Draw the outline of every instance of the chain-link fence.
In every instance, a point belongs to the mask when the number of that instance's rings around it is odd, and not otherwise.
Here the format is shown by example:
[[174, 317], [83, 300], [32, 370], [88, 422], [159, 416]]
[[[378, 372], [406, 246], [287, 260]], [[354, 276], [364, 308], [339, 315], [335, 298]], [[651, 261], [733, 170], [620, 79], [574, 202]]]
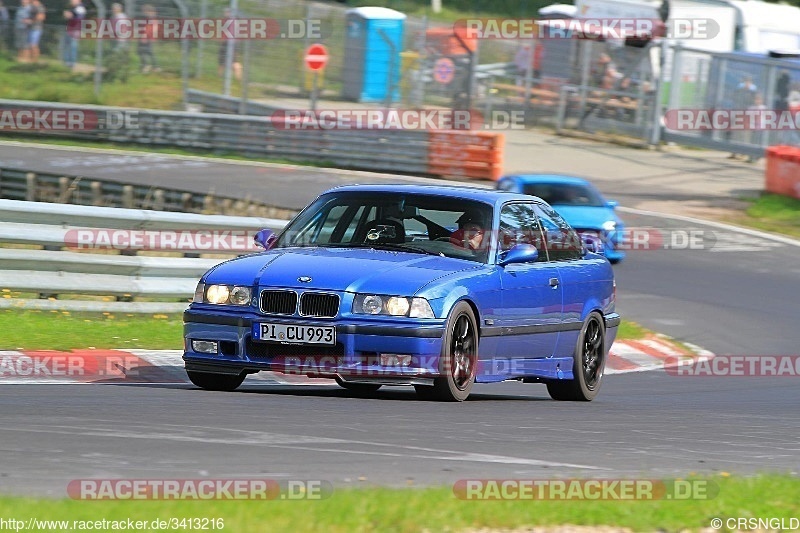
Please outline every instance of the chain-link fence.
[[[368, 70], [392, 71], [385, 81], [390, 98], [380, 97], [377, 101], [393, 105], [461, 107], [470, 105], [473, 92], [473, 73], [478, 61], [477, 42], [460, 39], [453, 31], [452, 25], [434, 25], [423, 19], [409, 17], [402, 19], [400, 32], [394, 33], [389, 54], [376, 53], [386, 42], [378, 38], [357, 36], [359, 22], [341, 6], [314, 3], [288, 5], [257, 0], [241, 0], [237, 12], [240, 17], [267, 17], [278, 20], [283, 29], [293, 26], [312, 30], [302, 37], [233, 42], [234, 58], [230, 70], [233, 81], [220, 87], [225, 94], [241, 92], [251, 99], [308, 97], [313, 88], [314, 74], [304, 65], [304, 52], [313, 43], [323, 44], [328, 50], [329, 59], [318, 78], [321, 100], [346, 100], [375, 101], [374, 96], [353, 97], [349, 86], [360, 80]], [[200, 42], [197, 46], [194, 75], [206, 79], [216, 76], [224, 82], [228, 73], [226, 66], [227, 43]], [[206, 6], [206, 16], [225, 16]], [[314, 36], [313, 28], [319, 28], [319, 37]], [[372, 31], [374, 20], [365, 31]]]
[[[763, 153], [763, 147], [778, 144], [800, 145], [797, 127], [763, 124], [769, 115], [761, 113], [751, 128], [711, 127], [675, 117], [702, 117], [702, 111], [800, 111], [800, 61], [734, 53], [715, 53], [678, 47], [667, 51], [661, 96], [656, 94], [657, 80], [661, 75], [660, 46], [654, 42], [640, 42], [628, 47], [623, 41], [568, 38], [534, 39], [467, 39], [450, 25], [412, 17], [385, 12], [351, 10], [339, 4], [269, 0], [123, 0], [122, 11], [130, 18], [222, 20], [247, 18], [269, 20], [280, 29], [268, 38], [230, 39], [78, 39], [74, 71], [94, 78], [95, 83], [124, 83], [133, 71], [156, 75], [161, 72], [184, 77], [184, 86], [243, 98], [259, 105], [239, 105], [240, 110], [283, 107], [305, 107], [317, 81], [320, 109], [341, 102], [397, 107], [471, 108], [491, 117], [495, 111], [521, 111], [527, 123], [552, 125], [559, 129], [626, 133], [646, 140], [661, 139], [749, 154]], [[49, 9], [39, 44], [41, 58], [66, 63], [70, 41], [63, 12]], [[19, 35], [15, 31], [15, 6], [10, 6], [8, 22], [0, 24], [0, 49], [13, 58], [21, 54]], [[304, 56], [310, 44], [324, 44], [328, 51], [328, 63], [315, 75], [305, 65]], [[84, 0], [87, 18], [112, 17], [115, 12], [109, 0]]]
[[677, 47], [674, 52], [670, 80], [668, 84], [668, 110], [665, 116], [665, 139], [726, 150], [735, 153], [760, 155], [765, 147], [779, 144], [800, 146], [797, 118], [800, 114], [800, 61], [739, 53], [714, 53]]

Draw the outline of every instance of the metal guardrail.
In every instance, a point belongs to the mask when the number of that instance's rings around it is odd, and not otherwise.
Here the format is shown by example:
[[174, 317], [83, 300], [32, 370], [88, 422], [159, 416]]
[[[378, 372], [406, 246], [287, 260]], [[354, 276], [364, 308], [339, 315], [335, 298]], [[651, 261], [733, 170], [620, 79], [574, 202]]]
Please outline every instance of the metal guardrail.
[[0, 167], [0, 198], [25, 201], [35, 201], [125, 208], [210, 214], [223, 214], [232, 213], [279, 218], [290, 218], [296, 214], [295, 210], [263, 204], [247, 198], [237, 199], [219, 196], [214, 190], [207, 193], [191, 192], [148, 185], [126, 184], [97, 178], [32, 171], [18, 168]]
[[[0, 248], [0, 288], [21, 292], [33, 292], [45, 297], [68, 293], [113, 296], [123, 300], [137, 297], [181, 299], [183, 303], [165, 302], [158, 308], [158, 302], [138, 302], [129, 309], [123, 306], [132, 302], [94, 302], [63, 300], [43, 306], [49, 308], [82, 310], [115, 309], [127, 312], [157, 312], [172, 312], [189, 301], [200, 275], [223, 259], [215, 258], [135, 255], [143, 249], [156, 252], [177, 251], [190, 254], [211, 253], [231, 257], [247, 251], [242, 249], [212, 249], [208, 246], [175, 245], [175, 238], [168, 247], [160, 240], [124, 246], [124, 250], [115, 253], [114, 246], [76, 245], [75, 236], [80, 232], [90, 236], [100, 234], [110, 235], [121, 230], [130, 236], [134, 232], [153, 232], [160, 236], [182, 232], [238, 232], [241, 241], [249, 243], [260, 228], [279, 230], [286, 224], [285, 220], [254, 217], [237, 217], [70, 205], [10, 200], [0, 200], [0, 242], [6, 245]], [[1, 307], [43, 308], [41, 300], [7, 300]], [[46, 249], [14, 248], [10, 244], [40, 245]], [[96, 253], [98, 248], [107, 253]]]
[[[227, 152], [253, 157], [289, 159], [306, 162], [326, 163], [345, 168], [424, 174], [428, 172], [428, 132], [421, 130], [350, 130], [286, 129], [283, 121], [275, 122], [270, 118], [225, 114], [178, 112], [15, 100], [0, 100], [0, 110], [80, 111], [93, 117], [83, 128], [69, 129], [25, 130], [27, 134], [65, 138], [187, 148], [215, 152]], [[115, 120], [127, 114], [136, 117], [135, 123], [115, 124]]]
[[287, 221], [267, 218], [214, 215], [202, 215], [172, 212], [82, 206], [41, 202], [31, 203], [12, 200], [0, 200], [0, 222], [18, 222], [36, 224], [51, 224], [78, 227], [138, 229], [176, 229], [198, 230], [202, 229], [257, 230], [262, 228], [281, 229]]
[[241, 98], [222, 95], [194, 89], [189, 89], [186, 94], [186, 103], [202, 106], [202, 112], [209, 113], [238, 114], [244, 115], [269, 116], [276, 111], [282, 109], [259, 102], [247, 101], [243, 103]]

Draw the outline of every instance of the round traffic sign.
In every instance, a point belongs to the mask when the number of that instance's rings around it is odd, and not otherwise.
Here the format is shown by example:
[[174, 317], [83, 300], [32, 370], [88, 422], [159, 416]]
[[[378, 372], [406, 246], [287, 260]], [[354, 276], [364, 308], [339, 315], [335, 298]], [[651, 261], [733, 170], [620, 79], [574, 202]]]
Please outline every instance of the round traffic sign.
[[327, 63], [329, 58], [327, 49], [324, 45], [318, 44], [312, 44], [307, 50], [305, 56], [305, 63], [310, 70], [314, 71], [322, 69]]
[[450, 83], [453, 79], [455, 75], [455, 63], [450, 58], [444, 57], [437, 60], [434, 65], [433, 73], [435, 81], [444, 84]]

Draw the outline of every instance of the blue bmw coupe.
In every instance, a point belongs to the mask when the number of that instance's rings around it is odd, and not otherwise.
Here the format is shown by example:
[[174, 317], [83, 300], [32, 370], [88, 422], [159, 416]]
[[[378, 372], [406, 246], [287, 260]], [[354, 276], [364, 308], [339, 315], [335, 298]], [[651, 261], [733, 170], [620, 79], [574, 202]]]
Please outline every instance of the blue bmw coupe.
[[185, 367], [191, 382], [204, 389], [234, 391], [249, 374], [265, 370], [335, 379], [343, 388], [364, 394], [385, 385], [413, 385], [421, 398], [455, 401], [466, 400], [475, 382], [489, 383], [512, 379], [545, 384], [552, 399], [592, 401], [600, 388], [608, 352], [621, 319], [615, 311], [615, 283], [612, 268], [591, 237], [582, 239], [550, 206], [539, 198], [493, 190], [448, 186], [384, 185], [340, 186], [321, 195], [293, 219], [278, 235], [263, 229], [255, 238], [267, 250], [221, 263], [202, 276], [191, 304], [184, 314]]
[[577, 177], [551, 174], [522, 174], [502, 177], [497, 183], [497, 189], [536, 196], [546, 201], [581, 234], [585, 233], [596, 236], [603, 242], [603, 253], [611, 263], [617, 263], [625, 259], [625, 252], [619, 249], [623, 241], [624, 223], [615, 212], [616, 202], [606, 200], [598, 190], [588, 181]]

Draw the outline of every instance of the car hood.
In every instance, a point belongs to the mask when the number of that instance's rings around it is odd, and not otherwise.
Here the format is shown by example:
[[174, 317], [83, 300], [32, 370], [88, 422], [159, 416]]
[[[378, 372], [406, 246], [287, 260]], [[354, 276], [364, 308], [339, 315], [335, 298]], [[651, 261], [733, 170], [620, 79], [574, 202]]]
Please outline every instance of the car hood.
[[572, 227], [580, 229], [602, 229], [603, 224], [610, 220], [616, 221], [619, 225], [621, 221], [614, 211], [608, 207], [600, 206], [596, 207], [590, 206], [570, 206], [552, 205], [553, 209], [563, 217]]
[[[446, 257], [372, 249], [334, 248], [312, 247], [279, 249], [236, 259], [220, 264], [206, 275], [205, 283], [237, 284], [306, 289], [412, 295], [424, 286], [437, 279], [455, 272], [480, 268], [481, 264]], [[306, 282], [300, 282], [301, 278], [311, 278]]]

